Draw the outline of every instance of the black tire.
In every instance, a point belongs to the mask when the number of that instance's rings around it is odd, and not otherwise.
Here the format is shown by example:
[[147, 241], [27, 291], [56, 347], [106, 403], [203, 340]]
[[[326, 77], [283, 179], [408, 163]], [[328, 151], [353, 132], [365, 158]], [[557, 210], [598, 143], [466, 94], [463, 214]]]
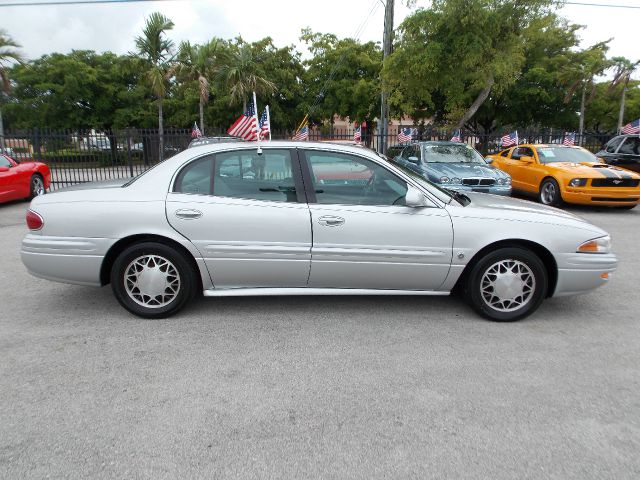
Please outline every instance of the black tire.
[[[153, 319], [170, 317], [183, 308], [195, 295], [198, 284], [196, 274], [192, 266], [182, 253], [165, 244], [153, 242], [146, 242], [131, 245], [117, 257], [111, 269], [111, 285], [115, 296], [121, 305], [130, 312], [140, 317]], [[145, 285], [139, 285], [138, 281], [143, 281]], [[144, 277], [139, 274], [148, 273]]]
[[[465, 293], [468, 301], [474, 310], [484, 317], [495, 321], [506, 322], [519, 320], [533, 313], [540, 305], [547, 293], [548, 285], [548, 275], [544, 265], [537, 255], [528, 249], [515, 247], [508, 247], [499, 249], [484, 256], [475, 264], [467, 278]], [[516, 284], [509, 280], [510, 275], [516, 277], [522, 283]], [[503, 280], [500, 284], [492, 284], [497, 279], [499, 274]], [[502, 290], [502, 296], [497, 295], [498, 289]]]
[[32, 175], [30, 182], [30, 191], [28, 199], [31, 200], [37, 196], [44, 195], [46, 191], [44, 184], [44, 178], [39, 174], [37, 173]]
[[538, 197], [540, 202], [543, 204], [556, 207], [560, 207], [563, 203], [561, 195], [560, 188], [556, 180], [552, 178], [546, 178], [541, 184]]

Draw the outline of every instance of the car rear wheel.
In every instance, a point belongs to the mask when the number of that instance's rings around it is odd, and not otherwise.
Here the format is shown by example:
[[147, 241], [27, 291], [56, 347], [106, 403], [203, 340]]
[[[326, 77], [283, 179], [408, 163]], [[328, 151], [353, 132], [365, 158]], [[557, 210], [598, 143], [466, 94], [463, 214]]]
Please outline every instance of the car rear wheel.
[[145, 242], [130, 246], [126, 249], [116, 258], [111, 271], [111, 283], [114, 294], [121, 305], [135, 315], [146, 318], [165, 318], [177, 313], [196, 294], [197, 280], [194, 270], [184, 255], [168, 245], [154, 242]]
[[44, 195], [46, 191], [43, 178], [40, 174], [35, 174], [31, 177], [30, 186], [30, 194], [28, 198], [31, 199], [37, 196]]
[[546, 205], [557, 207], [562, 206], [562, 199], [560, 189], [558, 184], [556, 180], [552, 178], [546, 178], [542, 183], [540, 189], [539, 196], [540, 202]]
[[491, 320], [504, 322], [518, 320], [531, 314], [538, 308], [546, 295], [548, 286], [548, 281], [546, 269], [539, 257], [529, 250], [522, 248], [511, 247], [499, 249], [486, 255], [475, 264], [468, 277], [466, 288], [467, 297], [473, 309], [481, 315]]

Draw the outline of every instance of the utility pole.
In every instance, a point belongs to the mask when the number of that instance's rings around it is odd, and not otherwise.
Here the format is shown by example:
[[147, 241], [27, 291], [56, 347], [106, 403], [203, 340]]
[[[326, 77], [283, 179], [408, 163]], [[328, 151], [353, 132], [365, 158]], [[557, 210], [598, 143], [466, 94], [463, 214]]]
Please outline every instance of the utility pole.
[[[383, 62], [391, 54], [393, 38], [393, 26], [394, 4], [394, 0], [386, 0], [385, 8], [383, 46]], [[381, 113], [379, 125], [380, 138], [379, 147], [379, 153], [385, 153], [387, 149], [389, 111], [387, 101], [388, 94], [383, 89], [381, 95]]]

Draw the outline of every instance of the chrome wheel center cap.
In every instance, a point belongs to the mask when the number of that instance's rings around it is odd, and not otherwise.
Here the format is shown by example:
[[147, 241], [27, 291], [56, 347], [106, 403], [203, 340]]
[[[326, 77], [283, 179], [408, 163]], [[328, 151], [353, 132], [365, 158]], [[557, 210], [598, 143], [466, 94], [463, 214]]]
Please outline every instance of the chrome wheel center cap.
[[150, 268], [148, 267], [138, 274], [138, 286], [141, 294], [154, 297], [164, 294], [167, 287], [167, 275], [160, 270], [158, 266]]
[[494, 292], [496, 296], [503, 300], [510, 300], [523, 295], [523, 291], [524, 283], [519, 275], [509, 272], [510, 273], [499, 274], [494, 282]]

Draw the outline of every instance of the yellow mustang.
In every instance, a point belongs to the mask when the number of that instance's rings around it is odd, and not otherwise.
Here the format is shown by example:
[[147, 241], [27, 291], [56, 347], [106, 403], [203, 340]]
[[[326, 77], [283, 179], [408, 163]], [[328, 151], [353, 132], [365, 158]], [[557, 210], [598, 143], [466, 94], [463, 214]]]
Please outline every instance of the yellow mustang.
[[560, 206], [564, 202], [578, 204], [614, 206], [629, 209], [634, 208], [640, 201], [640, 174], [606, 164], [584, 148], [571, 146], [534, 144], [524, 144], [501, 151], [497, 154], [488, 156], [487, 160], [491, 165], [504, 171], [511, 175], [513, 191], [527, 194], [535, 194], [544, 205]]

